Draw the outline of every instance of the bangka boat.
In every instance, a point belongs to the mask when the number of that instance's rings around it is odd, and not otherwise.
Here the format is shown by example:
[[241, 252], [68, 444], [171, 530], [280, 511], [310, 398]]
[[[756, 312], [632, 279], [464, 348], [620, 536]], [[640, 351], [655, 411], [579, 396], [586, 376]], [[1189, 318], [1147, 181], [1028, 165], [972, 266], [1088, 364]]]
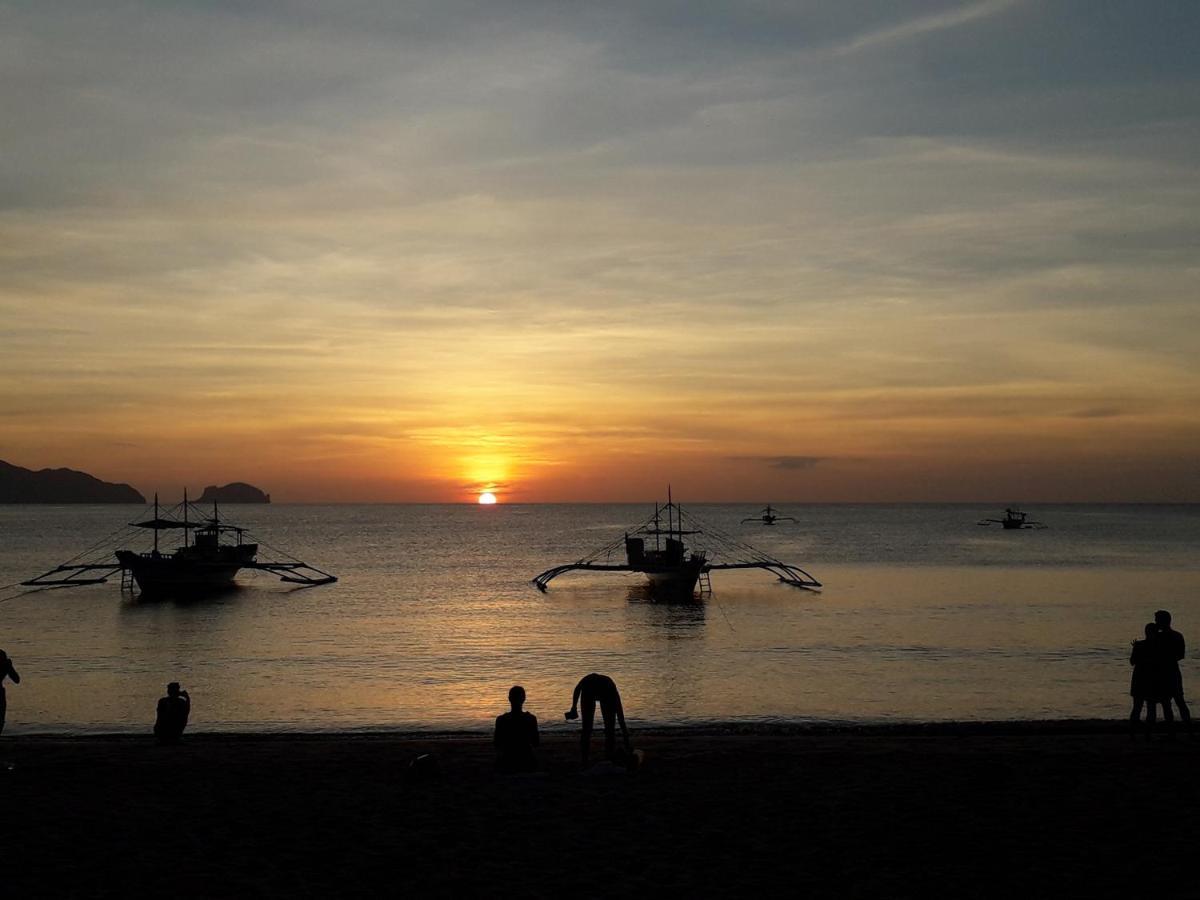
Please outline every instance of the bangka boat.
[[777, 515], [777, 511], [769, 503], [758, 515], [742, 519], [740, 524], [753, 523], [759, 523], [769, 526], [774, 525], [776, 522], [787, 521], [795, 523], [797, 521], [794, 517]]
[[[186, 490], [184, 501], [164, 513], [160, 512], [156, 494], [151, 518], [131, 523], [101, 543], [110, 543], [109, 549], [101, 551], [94, 547], [45, 573], [22, 583], [26, 587], [68, 587], [103, 583], [120, 572], [122, 590], [138, 589], [144, 595], [202, 592], [231, 585], [241, 569], [252, 569], [272, 572], [284, 582], [312, 586], [337, 582], [337, 577], [273, 548], [274, 552], [285, 558], [277, 561], [258, 560], [259, 542], [246, 542], [247, 529], [221, 520], [217, 504], [213, 504], [211, 516], [207, 516], [186, 499]], [[120, 542], [136, 534], [136, 529], [153, 531], [153, 548], [142, 551], [120, 547]], [[161, 532], [182, 535], [182, 543], [170, 549], [161, 548]], [[118, 549], [112, 549], [110, 541], [118, 541]]]
[[[710, 573], [719, 570], [759, 568], [772, 572], [784, 583], [804, 589], [821, 588], [821, 583], [801, 568], [774, 558], [699, 520], [672, 501], [669, 490], [666, 505], [656, 504], [653, 515], [608, 545], [577, 561], [553, 567], [537, 575], [531, 582], [544, 593], [550, 581], [571, 571], [610, 571], [643, 573], [656, 592], [677, 596], [694, 596], [698, 584], [701, 594], [711, 593]], [[697, 546], [689, 549], [684, 538], [693, 539]], [[623, 548], [624, 562], [617, 555]], [[653, 538], [653, 549], [647, 543]]]
[[1005, 530], [1032, 529], [1044, 529], [1049, 527], [1042, 523], [1028, 519], [1027, 513], [1019, 509], [1010, 507], [1005, 509], [1005, 515], [1003, 519], [987, 518], [980, 520], [977, 524], [983, 526], [998, 524]]

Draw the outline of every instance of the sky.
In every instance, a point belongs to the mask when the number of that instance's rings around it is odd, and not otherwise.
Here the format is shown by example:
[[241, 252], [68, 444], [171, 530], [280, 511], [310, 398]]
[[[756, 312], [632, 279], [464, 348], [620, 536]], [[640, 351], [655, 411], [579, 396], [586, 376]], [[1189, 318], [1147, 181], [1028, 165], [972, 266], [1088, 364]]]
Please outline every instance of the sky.
[[667, 490], [694, 502], [1200, 501], [1200, 5], [1190, 0], [840, 0], [836, 2], [394, 2], [8, 2], [0, 15], [0, 459], [32, 468], [66, 466], [168, 495], [238, 479], [258, 484], [278, 501], [468, 502], [485, 489], [507, 502], [654, 500]]

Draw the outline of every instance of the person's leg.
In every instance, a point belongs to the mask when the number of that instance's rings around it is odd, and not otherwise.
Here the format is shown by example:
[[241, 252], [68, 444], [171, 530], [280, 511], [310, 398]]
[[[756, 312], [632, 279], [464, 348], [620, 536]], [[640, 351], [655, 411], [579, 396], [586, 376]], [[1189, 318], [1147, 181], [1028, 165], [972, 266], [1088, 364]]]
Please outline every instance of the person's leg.
[[1146, 704], [1145, 736], [1148, 741], [1150, 739], [1155, 725], [1157, 713], [1157, 701], [1153, 700], [1149, 700]]
[[595, 710], [595, 698], [585, 691], [580, 698], [581, 714], [581, 755], [582, 763], [586, 766], [589, 761], [590, 753], [590, 744], [593, 727]]
[[615, 745], [615, 717], [616, 705], [614, 699], [610, 696], [603, 696], [600, 701], [604, 725], [605, 741], [605, 758], [611, 761], [614, 757]]
[[1174, 717], [1170, 700], [1163, 700], [1162, 703], [1163, 718], [1166, 724], [1166, 728], [1168, 739], [1175, 739], [1175, 728]]
[[623, 706], [618, 695], [616, 702], [616, 713], [620, 728], [625, 751], [628, 754], [632, 752], [631, 743], [623, 711]]
[[3, 688], [0, 688], [0, 735], [2, 735], [4, 728], [6, 717], [6, 697], [3, 692]]
[[[1129, 716], [1130, 732], [1130, 737], [1134, 736], [1141, 721], [1141, 714], [1144, 704], [1144, 699], [1139, 697], [1134, 697], [1132, 709]], [[1151, 708], [1151, 715], [1153, 711]]]
[[1192, 728], [1189, 708], [1185, 700], [1181, 689], [1178, 689], [1173, 699], [1178, 709], [1180, 718], [1190, 735], [1192, 731]]

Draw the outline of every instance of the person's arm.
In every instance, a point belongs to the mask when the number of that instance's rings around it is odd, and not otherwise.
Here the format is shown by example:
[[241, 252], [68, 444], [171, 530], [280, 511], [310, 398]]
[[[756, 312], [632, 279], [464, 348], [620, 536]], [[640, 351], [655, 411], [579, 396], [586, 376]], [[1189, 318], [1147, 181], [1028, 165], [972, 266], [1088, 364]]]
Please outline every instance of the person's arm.
[[577, 709], [583, 683], [582, 678], [575, 687], [573, 692], [571, 709], [565, 714], [568, 720], [577, 718], [578, 714]]
[[1182, 634], [1178, 634], [1176, 658], [1177, 661], [1182, 661], [1186, 655], [1185, 646], [1185, 641]]
[[502, 716], [497, 716], [494, 729], [494, 746], [499, 749], [501, 742], [501, 728]]
[[538, 746], [540, 742], [540, 738], [537, 719], [535, 715], [529, 713], [530, 719], [529, 739], [532, 746]]
[[10, 658], [8, 669], [9, 669], [8, 673], [14, 683], [18, 685], [21, 681], [20, 675], [15, 669]]

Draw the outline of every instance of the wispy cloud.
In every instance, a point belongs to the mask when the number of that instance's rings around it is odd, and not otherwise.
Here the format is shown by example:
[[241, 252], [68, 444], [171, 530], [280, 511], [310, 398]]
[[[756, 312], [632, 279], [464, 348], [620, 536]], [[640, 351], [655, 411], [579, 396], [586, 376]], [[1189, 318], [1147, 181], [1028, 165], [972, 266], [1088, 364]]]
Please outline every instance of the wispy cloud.
[[898, 24], [868, 31], [837, 47], [834, 53], [844, 55], [903, 41], [919, 36], [955, 28], [998, 15], [1026, 0], [983, 0], [935, 13], [912, 18]]

